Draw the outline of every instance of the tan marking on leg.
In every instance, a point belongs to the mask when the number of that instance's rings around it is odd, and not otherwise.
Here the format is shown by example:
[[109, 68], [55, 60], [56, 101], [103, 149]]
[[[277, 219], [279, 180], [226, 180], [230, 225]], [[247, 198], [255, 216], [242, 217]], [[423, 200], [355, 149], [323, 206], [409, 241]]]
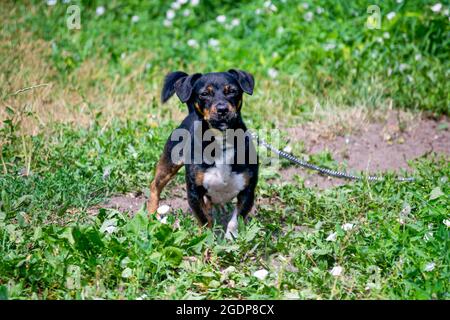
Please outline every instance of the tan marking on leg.
[[203, 171], [198, 171], [195, 176], [195, 183], [197, 186], [201, 186], [203, 185], [204, 173]]
[[242, 173], [244, 180], [244, 188], [248, 186], [250, 182], [250, 178], [251, 178], [248, 172], [244, 172]]
[[204, 196], [202, 200], [202, 209], [208, 221], [207, 227], [211, 229], [213, 225], [213, 221], [211, 213], [212, 208], [212, 204], [209, 199], [205, 196]]
[[150, 198], [147, 205], [147, 208], [150, 215], [156, 212], [159, 205], [160, 195], [162, 191], [165, 186], [172, 178], [178, 171], [182, 166], [182, 164], [173, 164], [169, 163], [163, 154], [160, 159], [157, 165], [154, 179], [150, 186]]

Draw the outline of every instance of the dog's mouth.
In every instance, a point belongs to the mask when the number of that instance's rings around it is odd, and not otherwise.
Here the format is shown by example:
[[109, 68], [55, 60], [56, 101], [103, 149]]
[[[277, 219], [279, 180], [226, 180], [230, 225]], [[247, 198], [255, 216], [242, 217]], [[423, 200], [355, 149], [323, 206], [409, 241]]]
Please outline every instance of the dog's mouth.
[[237, 114], [235, 113], [228, 113], [228, 114], [221, 116], [218, 115], [210, 118], [208, 122], [212, 127], [223, 131], [231, 127], [237, 118]]

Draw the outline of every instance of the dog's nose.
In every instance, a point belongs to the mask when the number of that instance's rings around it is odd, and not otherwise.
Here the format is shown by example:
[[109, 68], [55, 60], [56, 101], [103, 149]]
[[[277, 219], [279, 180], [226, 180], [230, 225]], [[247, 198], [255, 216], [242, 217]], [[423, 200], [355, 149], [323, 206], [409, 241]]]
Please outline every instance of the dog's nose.
[[216, 106], [217, 112], [222, 115], [228, 112], [228, 107], [226, 103], [218, 103]]

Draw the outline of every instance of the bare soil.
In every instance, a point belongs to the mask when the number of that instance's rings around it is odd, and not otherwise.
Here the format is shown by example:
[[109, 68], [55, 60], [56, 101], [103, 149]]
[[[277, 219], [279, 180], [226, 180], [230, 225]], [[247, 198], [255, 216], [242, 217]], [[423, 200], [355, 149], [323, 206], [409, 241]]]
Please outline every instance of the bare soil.
[[[407, 161], [433, 153], [439, 154], [448, 157], [450, 153], [450, 124], [449, 119], [444, 117], [438, 120], [421, 117], [415, 117], [404, 120], [397, 112], [389, 111], [381, 122], [363, 124], [349, 134], [334, 133], [322, 125], [315, 125], [307, 124], [285, 129], [291, 139], [291, 144], [303, 141], [306, 154], [313, 154], [328, 150], [336, 161], [341, 162], [345, 161], [350, 171], [377, 174], [381, 172], [405, 170], [411, 171]], [[280, 179], [274, 179], [274, 184], [283, 181], [293, 181], [295, 175], [303, 176], [306, 187], [324, 189], [341, 185], [352, 182], [344, 180], [322, 176], [314, 172], [309, 172], [297, 166], [292, 166], [280, 171]], [[112, 208], [122, 211], [133, 213], [140, 209], [146, 200], [145, 196], [129, 194], [113, 196], [101, 207]], [[185, 186], [171, 183], [166, 187], [160, 205], [166, 204], [170, 206], [172, 211], [180, 209], [184, 212], [189, 210], [186, 198]]]

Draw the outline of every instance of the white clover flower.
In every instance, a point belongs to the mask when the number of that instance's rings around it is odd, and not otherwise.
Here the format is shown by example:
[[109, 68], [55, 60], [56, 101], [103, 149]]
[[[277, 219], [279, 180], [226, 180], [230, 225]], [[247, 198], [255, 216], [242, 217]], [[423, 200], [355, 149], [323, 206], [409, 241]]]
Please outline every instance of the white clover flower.
[[445, 16], [449, 16], [450, 10], [449, 9], [445, 9], [443, 13]]
[[181, 4], [177, 2], [173, 2], [170, 7], [174, 10], [177, 10], [181, 8]]
[[316, 9], [316, 13], [320, 15], [320, 14], [324, 13], [325, 10], [321, 7], [319, 7]]
[[404, 63], [401, 63], [399, 67], [399, 71], [402, 72], [408, 69], [409, 67], [409, 65]]
[[137, 23], [139, 20], [139, 16], [135, 15], [133, 17], [132, 15], [131, 22], [133, 23]]
[[302, 6], [306, 11], [309, 7], [309, 4], [307, 3], [303, 3]]
[[391, 12], [386, 15], [386, 16], [388, 20], [392, 20], [396, 15], [396, 13], [395, 12]]
[[264, 280], [267, 276], [269, 273], [268, 271], [264, 269], [260, 269], [260, 270], [254, 272], [253, 275], [254, 276], [259, 279], [262, 280]]
[[263, 5], [265, 6], [263, 7], [269, 8], [271, 4], [271, 1], [265, 1]]
[[283, 149], [283, 151], [287, 153], [291, 153], [292, 151], [292, 147], [290, 145], [286, 145]]
[[169, 20], [173, 20], [175, 16], [176, 15], [174, 10], [168, 10], [166, 13], [166, 18]]
[[183, 15], [184, 17], [188, 17], [191, 13], [192, 12], [188, 9], [186, 9], [183, 11]]
[[425, 272], [430, 272], [434, 270], [436, 265], [435, 264], [434, 262], [431, 262], [427, 264], [424, 269]]
[[101, 6], [100, 6], [96, 8], [96, 15], [99, 16], [103, 15], [105, 12], [105, 7]]
[[276, 31], [277, 34], [281, 34], [286, 30], [281, 26], [279, 26]]
[[183, 5], [187, 3], [189, 1], [187, 0], [178, 0], [177, 2], [181, 5]]
[[269, 7], [269, 11], [270, 10], [274, 12], [276, 12], [278, 10], [276, 6], [272, 3], [271, 4]]
[[240, 20], [236, 18], [234, 18], [233, 20], [232, 18], [231, 25], [233, 27], [235, 27], [240, 25]]
[[450, 227], [450, 219], [445, 219], [444, 221], [443, 219], [443, 224], [447, 226], [448, 227]]
[[157, 209], [157, 213], [160, 215], [162, 215], [166, 214], [170, 211], [170, 207], [167, 205], [163, 205], [161, 206]]
[[389, 32], [385, 32], [384, 31], [383, 36], [385, 39], [389, 39], [390, 37], [390, 36]]
[[256, 16], [257, 15], [260, 15], [262, 12], [263, 11], [259, 8], [258, 7], [255, 11]]
[[422, 59], [422, 55], [420, 53], [415, 55], [415, 59], [416, 61], [420, 61]]
[[216, 17], [216, 20], [217, 22], [222, 24], [225, 23], [226, 19], [226, 16], [222, 15], [220, 15]]
[[199, 4], [200, 0], [191, 0], [190, 3], [192, 6], [197, 6]]
[[63, 0], [62, 2], [66, 4], [69, 3], [70, 3], [71, 0]]
[[124, 52], [122, 53], [121, 53], [120, 57], [121, 59], [125, 59], [126, 57], [126, 53]]
[[112, 225], [111, 225], [107, 227], [103, 230], [109, 234], [111, 234], [116, 230], [116, 226]]
[[193, 39], [189, 39], [187, 42], [188, 46], [195, 48], [197, 48], [199, 46], [197, 40]]
[[336, 241], [337, 237], [337, 233], [335, 232], [333, 233], [331, 233], [326, 239], [326, 241], [328, 241], [332, 242]]
[[334, 267], [330, 270], [330, 274], [335, 277], [341, 276], [342, 272], [343, 272], [343, 268], [340, 266], [336, 266]]
[[53, 6], [57, 4], [57, 0], [47, 0], [47, 5], [49, 6]]
[[404, 1], [402, 0], [396, 0], [397, 3], [400, 4]]
[[355, 224], [349, 223], [344, 223], [346, 224], [342, 225], [342, 229], [345, 231], [349, 231], [353, 229], [354, 225]]
[[313, 12], [310, 12], [310, 11], [306, 13], [305, 12], [304, 17], [303, 15], [305, 21], [309, 22], [313, 20]]
[[431, 7], [431, 10], [436, 13], [440, 12], [442, 8], [442, 4], [441, 3], [437, 3]]
[[324, 49], [325, 51], [329, 51], [334, 49], [336, 48], [336, 44], [334, 43], [328, 43], [324, 45]]
[[219, 40], [212, 38], [208, 40], [208, 45], [212, 47], [216, 47], [219, 46], [220, 43]]
[[269, 68], [268, 71], [268, 73], [269, 77], [273, 78], [273, 79], [277, 77], [278, 76], [278, 72], [277, 70], [273, 68]]
[[173, 25], [171, 24], [173, 24], [171, 20], [164, 19], [166, 20], [163, 21], [163, 25], [166, 27], [169, 27]]

